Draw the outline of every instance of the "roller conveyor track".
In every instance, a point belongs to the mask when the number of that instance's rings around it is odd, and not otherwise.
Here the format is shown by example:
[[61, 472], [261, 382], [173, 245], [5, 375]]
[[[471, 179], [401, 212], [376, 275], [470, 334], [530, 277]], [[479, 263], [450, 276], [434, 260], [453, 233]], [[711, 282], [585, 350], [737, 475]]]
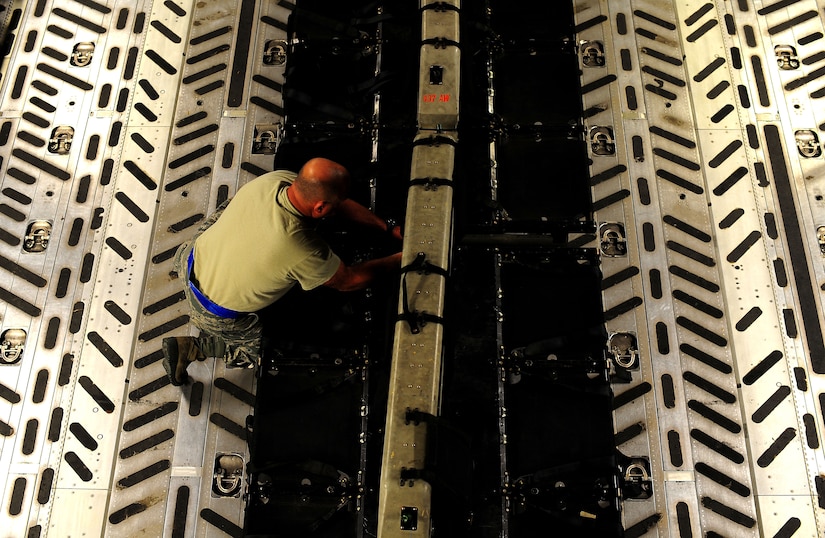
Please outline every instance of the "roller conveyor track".
[[[9, 45], [0, 64], [0, 444], [1, 536], [285, 536], [289, 529], [306, 536], [427, 536], [530, 537], [543, 535], [813, 537], [823, 536], [823, 312], [825, 210], [822, 205], [824, 119], [825, 4], [818, 0], [707, 2], [616, 1], [391, 3], [349, 2], [14, 0], [0, 3], [0, 39]], [[354, 326], [342, 343], [273, 322], [275, 346], [258, 375], [208, 360], [189, 369], [193, 382], [182, 389], [170, 386], [160, 362], [162, 337], [193, 332], [178, 282], [170, 276], [172, 253], [213, 210], [246, 182], [275, 166], [295, 167], [315, 153], [342, 160], [354, 173], [354, 197], [380, 214], [404, 222], [404, 273], [391, 284], [347, 297], [340, 309]], [[393, 246], [361, 247], [352, 231], [333, 231], [345, 258], [356, 260]]]

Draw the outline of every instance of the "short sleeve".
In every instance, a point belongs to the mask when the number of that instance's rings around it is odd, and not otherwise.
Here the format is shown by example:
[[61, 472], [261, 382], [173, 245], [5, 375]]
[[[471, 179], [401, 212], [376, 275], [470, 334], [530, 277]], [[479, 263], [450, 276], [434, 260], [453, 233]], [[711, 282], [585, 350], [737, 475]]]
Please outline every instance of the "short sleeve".
[[305, 290], [310, 290], [322, 285], [328, 281], [337, 271], [341, 263], [340, 259], [329, 247], [317, 249], [293, 267], [291, 272], [293, 277], [301, 286]]

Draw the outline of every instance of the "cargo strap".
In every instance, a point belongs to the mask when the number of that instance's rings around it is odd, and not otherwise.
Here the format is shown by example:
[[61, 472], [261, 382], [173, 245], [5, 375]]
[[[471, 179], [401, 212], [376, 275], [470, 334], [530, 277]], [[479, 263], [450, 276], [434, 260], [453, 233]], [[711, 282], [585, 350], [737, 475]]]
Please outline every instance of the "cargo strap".
[[415, 178], [410, 181], [410, 186], [417, 186], [419, 185], [424, 186], [425, 190], [436, 190], [440, 186], [446, 186], [453, 187], [453, 182], [451, 179], [435, 177], [421, 177], [419, 178]]
[[419, 252], [413, 262], [401, 269], [403, 274], [402, 283], [402, 314], [399, 315], [399, 320], [408, 322], [411, 334], [416, 334], [420, 333], [421, 327], [427, 322], [443, 324], [444, 320], [442, 317], [427, 313], [411, 310], [409, 306], [406, 277], [408, 273], [414, 271], [423, 274], [435, 273], [445, 277], [449, 275], [446, 269], [437, 266], [427, 261], [425, 253]]

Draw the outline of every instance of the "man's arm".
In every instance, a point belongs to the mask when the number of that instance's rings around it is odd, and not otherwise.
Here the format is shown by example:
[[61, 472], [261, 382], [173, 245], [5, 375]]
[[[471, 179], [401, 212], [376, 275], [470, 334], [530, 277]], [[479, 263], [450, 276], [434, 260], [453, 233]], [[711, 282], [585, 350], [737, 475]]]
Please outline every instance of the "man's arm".
[[340, 216], [360, 225], [373, 228], [381, 232], [389, 232], [395, 239], [400, 240], [402, 239], [400, 226], [395, 226], [391, 229], [387, 229], [387, 222], [359, 203], [351, 199], [346, 199], [338, 205], [337, 212]]
[[401, 252], [388, 256], [370, 260], [349, 266], [342, 262], [339, 266], [337, 271], [324, 285], [340, 291], [353, 291], [365, 288], [374, 280], [379, 277], [400, 269], [401, 261]]

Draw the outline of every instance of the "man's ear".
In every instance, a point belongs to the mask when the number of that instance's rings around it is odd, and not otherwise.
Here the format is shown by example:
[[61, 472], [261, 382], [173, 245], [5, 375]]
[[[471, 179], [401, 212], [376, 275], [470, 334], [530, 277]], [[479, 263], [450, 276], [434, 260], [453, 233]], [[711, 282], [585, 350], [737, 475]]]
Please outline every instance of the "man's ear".
[[329, 210], [329, 206], [328, 202], [324, 201], [317, 201], [313, 206], [313, 218], [319, 218], [323, 217], [327, 214]]

